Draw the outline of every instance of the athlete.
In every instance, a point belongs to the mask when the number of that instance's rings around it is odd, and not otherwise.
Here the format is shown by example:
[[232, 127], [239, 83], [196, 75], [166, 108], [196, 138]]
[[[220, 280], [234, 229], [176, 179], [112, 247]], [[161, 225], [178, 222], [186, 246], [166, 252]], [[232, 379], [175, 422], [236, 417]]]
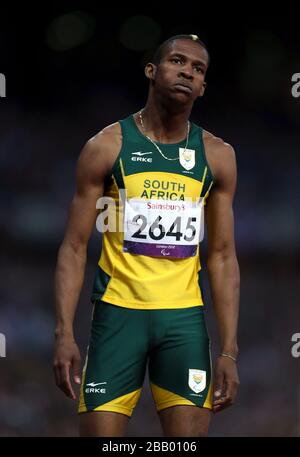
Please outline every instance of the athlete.
[[[55, 278], [55, 293], [57, 321], [55, 335], [54, 368], [56, 383], [69, 398], [76, 399], [73, 382], [80, 384], [80, 436], [125, 436], [128, 422], [140, 397], [146, 369], [148, 364], [151, 390], [165, 437], [198, 437], [207, 435], [212, 414], [223, 410], [234, 402], [239, 382], [236, 364], [239, 291], [239, 269], [235, 251], [233, 210], [232, 206], [236, 183], [236, 164], [234, 149], [221, 139], [206, 131], [189, 120], [193, 104], [205, 91], [205, 77], [209, 62], [209, 53], [196, 35], [177, 35], [162, 43], [144, 70], [150, 84], [146, 106], [127, 118], [106, 127], [87, 142], [78, 158], [76, 191], [70, 207], [65, 237], [59, 250]], [[73, 321], [84, 278], [88, 241], [95, 223], [102, 226], [102, 250], [97, 268], [91, 300], [93, 307], [91, 335], [82, 375], [79, 350], [73, 335]], [[220, 352], [212, 372], [209, 337], [204, 319], [201, 280], [200, 244], [204, 220], [206, 224], [208, 237], [208, 256], [207, 267], [220, 340]]]

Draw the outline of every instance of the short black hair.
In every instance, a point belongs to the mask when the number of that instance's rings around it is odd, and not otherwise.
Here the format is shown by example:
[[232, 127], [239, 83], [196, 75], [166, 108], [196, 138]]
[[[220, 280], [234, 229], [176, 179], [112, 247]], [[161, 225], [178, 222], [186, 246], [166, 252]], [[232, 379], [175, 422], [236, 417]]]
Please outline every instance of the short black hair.
[[203, 48], [206, 50], [208, 57], [208, 65], [210, 61], [210, 58], [207, 47], [198, 37], [197, 35], [189, 34], [180, 34], [171, 37], [161, 43], [155, 51], [153, 55], [152, 60], [155, 65], [159, 64], [169, 44], [175, 41], [180, 39], [184, 39], [193, 41], [197, 43]]

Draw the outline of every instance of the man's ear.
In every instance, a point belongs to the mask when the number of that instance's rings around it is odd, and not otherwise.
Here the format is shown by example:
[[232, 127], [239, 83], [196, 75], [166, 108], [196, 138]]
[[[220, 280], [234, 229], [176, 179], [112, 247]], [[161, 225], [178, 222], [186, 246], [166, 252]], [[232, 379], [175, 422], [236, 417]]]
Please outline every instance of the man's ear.
[[200, 91], [199, 97], [202, 97], [204, 95], [206, 87], [207, 87], [207, 83], [205, 82], [204, 81], [202, 87]]
[[155, 80], [155, 76], [157, 68], [157, 66], [152, 63], [147, 63], [145, 67], [145, 73], [146, 77], [150, 80]]

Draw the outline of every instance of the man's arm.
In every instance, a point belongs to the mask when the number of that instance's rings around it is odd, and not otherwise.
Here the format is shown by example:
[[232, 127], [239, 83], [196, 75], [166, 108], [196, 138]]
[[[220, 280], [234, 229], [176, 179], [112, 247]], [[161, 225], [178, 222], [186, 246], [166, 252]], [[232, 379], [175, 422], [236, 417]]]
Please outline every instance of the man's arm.
[[114, 146], [113, 127], [108, 127], [86, 143], [79, 157], [76, 172], [76, 190], [70, 206], [64, 238], [58, 253], [55, 275], [55, 298], [56, 316], [55, 345], [53, 365], [56, 383], [70, 398], [75, 399], [75, 394], [70, 379], [70, 369], [72, 369], [74, 382], [80, 384], [80, 354], [73, 333], [73, 322], [78, 300], [84, 280], [88, 242], [97, 216], [96, 202], [103, 194], [104, 180], [110, 169], [114, 154], [111, 150]]
[[[238, 311], [239, 305], [239, 284], [240, 280], [239, 269], [235, 248], [234, 233], [234, 221], [232, 205], [236, 184], [236, 167], [235, 154], [233, 148], [219, 139], [215, 138], [209, 142], [209, 160], [216, 182], [206, 205], [206, 217], [208, 236], [208, 260], [207, 265], [214, 309], [220, 336], [221, 352], [228, 354], [235, 358], [238, 354], [237, 337]], [[229, 357], [220, 356], [217, 360], [214, 372], [214, 394], [213, 411], [217, 412], [232, 404], [236, 395], [239, 382], [237, 370], [235, 362]]]

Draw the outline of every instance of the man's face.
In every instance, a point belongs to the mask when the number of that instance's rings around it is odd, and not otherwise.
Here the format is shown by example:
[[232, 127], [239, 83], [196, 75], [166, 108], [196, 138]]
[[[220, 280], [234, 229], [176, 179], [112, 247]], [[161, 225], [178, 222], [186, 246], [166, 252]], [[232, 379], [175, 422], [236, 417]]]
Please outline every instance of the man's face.
[[208, 64], [208, 55], [205, 49], [201, 47], [198, 43], [185, 39], [178, 39], [171, 43], [165, 51], [160, 62], [154, 69], [155, 89], [165, 93], [173, 98], [175, 97], [183, 102], [192, 102], [204, 93], [205, 85], [204, 79]]

